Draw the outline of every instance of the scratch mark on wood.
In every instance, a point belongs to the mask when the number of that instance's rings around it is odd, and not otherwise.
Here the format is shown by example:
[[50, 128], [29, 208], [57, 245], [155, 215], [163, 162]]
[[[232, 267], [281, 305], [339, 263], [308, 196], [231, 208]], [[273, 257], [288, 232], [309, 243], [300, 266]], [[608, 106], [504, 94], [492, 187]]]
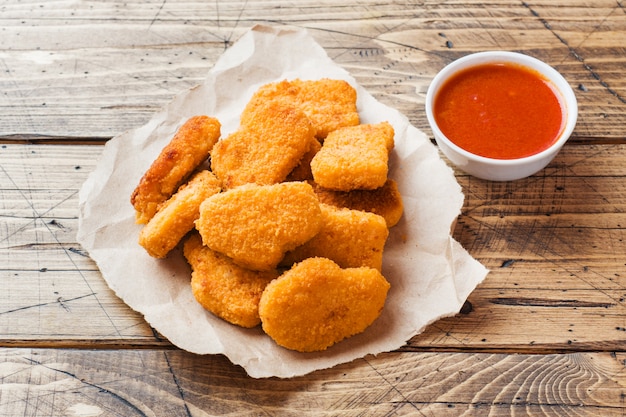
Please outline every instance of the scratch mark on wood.
[[[522, 2], [523, 6], [528, 9], [533, 16], [537, 17], [544, 27], [550, 31], [554, 37], [558, 39], [562, 44], [566, 46], [571, 55], [582, 64], [584, 69], [590, 73], [592, 77], [598, 81], [602, 87], [603, 87], [612, 95], [621, 102], [626, 104], [626, 98], [621, 96], [618, 92], [610, 87], [607, 82], [603, 80], [600, 74], [595, 71], [575, 49], [569, 45], [569, 43], [554, 30], [549, 22], [544, 18], [526, 2]], [[619, 3], [616, 7], [620, 7]]]
[[60, 373], [80, 382], [81, 384], [97, 389], [99, 393], [103, 393], [111, 396], [129, 407], [139, 414], [138, 415], [147, 417], [147, 414], [142, 411], [139, 407], [135, 405], [127, 399], [120, 395], [100, 385], [93, 383], [89, 382], [82, 378], [80, 378], [75, 374], [65, 370], [51, 367], [44, 364], [31, 358], [23, 358], [32, 364], [39, 366], [52, 371]]
[[157, 12], [153, 18], [150, 23], [149, 28], [151, 28], [158, 18], [165, 5], [167, 0], [163, 0]]
[[[225, 51], [232, 43], [232, 38], [236, 29], [242, 21], [242, 17], [243, 13], [247, 6], [249, 0], [246, 0], [241, 7], [237, 16], [235, 20], [235, 24], [232, 29], [229, 35], [223, 38], [224, 46]], [[219, 1], [216, 1], [216, 5], [218, 24], [219, 29], [220, 18], [219, 7]]]
[[62, 230], [65, 230], [66, 228], [63, 224], [54, 219], [53, 219], [48, 222], [49, 225], [55, 226]]
[[418, 412], [420, 416], [426, 416], [423, 413], [414, 402], [407, 398], [399, 388], [387, 378], [379, 372], [379, 371], [367, 358], [363, 358], [373, 371], [386, 383], [390, 386], [391, 390], [402, 397], [402, 401], [398, 401], [398, 403], [403, 404], [407, 404], [413, 408], [417, 412]]
[[68, 306], [63, 298], [64, 297], [59, 297], [58, 296], [57, 301], [59, 304], [65, 311], [70, 312], [71, 312], [69, 305]]
[[150, 328], [154, 337], [156, 341], [160, 342], [164, 341], [164, 337], [163, 339], [158, 332], [153, 328], [155, 327], [150, 326]]
[[89, 257], [89, 256], [86, 251], [77, 248], [71, 247], [67, 249], [69, 250], [68, 251], [79, 255], [85, 257]]
[[[21, 196], [25, 201], [35, 215], [33, 222], [41, 220], [57, 246], [64, 252], [67, 258], [81, 278], [87, 287], [92, 292], [88, 295], [93, 296], [103, 313], [108, 319], [110, 324], [117, 334], [121, 336], [121, 333], [112, 317], [110, 315], [107, 310], [98, 297], [91, 284], [81, 269], [76, 263], [74, 257], [70, 256], [70, 251], [65, 248], [65, 247], [52, 230], [51, 225], [42, 220], [43, 215], [59, 205], [73, 197], [79, 191], [75, 191], [61, 200], [46, 212], [40, 213], [33, 204], [28, 195], [26, 195], [9, 174], [1, 165], [0, 167], [0, 172], [5, 174], [11, 184], [19, 191]], [[2, 241], [8, 241], [10, 236], [3, 239]], [[24, 228], [20, 228], [14, 233], [17, 233]]]
[[70, 312], [69, 305], [68, 307], [67, 303], [89, 297], [95, 296], [97, 293], [91, 293], [69, 299], [64, 299], [61, 297], [59, 297], [55, 300], [50, 302], [42, 303], [20, 307], [13, 309], [0, 312], [0, 315], [8, 314], [20, 311], [28, 310], [33, 308], [37, 308], [51, 305], [56, 304], [60, 304], [66, 311]]
[[192, 417], [192, 414], [189, 408], [186, 400], [184, 391], [178, 380], [178, 379], [170, 362], [168, 354], [165, 351], [163, 354], [168, 367], [168, 369], [171, 375], [178, 392], [183, 403], [186, 414], [188, 417]]
[[612, 303], [590, 302], [570, 299], [570, 300], [551, 299], [533, 298], [502, 297], [489, 299], [490, 303], [501, 305], [520, 306], [525, 307], [529, 306], [534, 307], [581, 308], [607, 308], [616, 306], [616, 304]]
[[516, 260], [510, 259], [507, 260], [503, 261], [500, 267], [502, 268], [506, 268], [514, 264]]

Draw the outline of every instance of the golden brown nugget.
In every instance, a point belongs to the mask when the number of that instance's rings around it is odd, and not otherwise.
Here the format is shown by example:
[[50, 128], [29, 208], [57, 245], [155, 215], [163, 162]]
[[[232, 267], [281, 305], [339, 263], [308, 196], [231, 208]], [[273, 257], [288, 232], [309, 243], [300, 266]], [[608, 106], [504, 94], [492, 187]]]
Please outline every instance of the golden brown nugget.
[[260, 300], [259, 311], [263, 329], [277, 344], [288, 349], [304, 352], [321, 351], [346, 338], [362, 332], [378, 318], [384, 306], [390, 285], [380, 272], [375, 269], [366, 267], [342, 269], [331, 260], [323, 258], [309, 258], [296, 265], [266, 287]]
[[322, 257], [331, 259], [343, 268], [358, 267], [364, 266], [374, 268], [380, 271], [382, 267], [383, 251], [389, 232], [385, 220], [381, 216], [368, 212], [335, 207], [330, 205], [321, 204], [322, 216], [322, 226], [319, 232], [311, 239], [302, 245], [287, 253], [281, 264], [288, 265], [313, 257]]
[[171, 140], [162, 150], [157, 158], [143, 176], [131, 196], [131, 203], [136, 211], [136, 221], [140, 224], [145, 224], [153, 217], [162, 203], [169, 199], [182, 183], [201, 163], [205, 161], [214, 145], [220, 137], [221, 125], [217, 119], [202, 115], [191, 117], [182, 125]]
[[350, 191], [356, 189], [375, 189], [383, 186], [387, 180], [389, 154], [394, 145], [394, 129], [387, 121], [377, 124], [370, 124], [344, 128], [331, 132], [325, 140], [320, 151], [316, 154], [311, 163], [311, 169], [315, 182], [324, 188], [341, 191]]
[[321, 139], [325, 138], [329, 133], [342, 127], [358, 125], [360, 121], [356, 106], [357, 94], [355, 89], [347, 82], [343, 80], [328, 79], [314, 80], [304, 80], [297, 79], [290, 81], [283, 81], [264, 85], [255, 93], [241, 115], [242, 124], [246, 124], [250, 113], [258, 106], [272, 100], [277, 100], [296, 104], [311, 120], [317, 131], [316, 136]]
[[402, 197], [398, 189], [396, 181], [392, 179], [388, 179], [382, 187], [372, 190], [355, 190], [347, 192], [330, 190], [314, 185], [315, 192], [321, 202], [330, 205], [375, 213], [383, 217], [387, 223], [387, 227], [391, 228], [397, 224], [402, 216], [404, 207]]
[[188, 183], [182, 185], [176, 193], [168, 200], [162, 206], [159, 210], [142, 229], [139, 236], [139, 244], [144, 247], [151, 256], [163, 259], [194, 226], [194, 222], [199, 216], [199, 206], [207, 198], [221, 191], [220, 182], [210, 171], [204, 170], [194, 175]]
[[317, 139], [313, 139], [309, 150], [302, 158], [300, 162], [292, 172], [287, 176], [286, 181], [309, 181], [313, 179], [312, 172], [311, 173], [310, 163], [312, 159], [315, 155], [321, 148], [321, 143]]
[[302, 158], [309, 150], [314, 139], [315, 131], [311, 123], [304, 113], [291, 104], [278, 102], [268, 102], [258, 106], [249, 114], [247, 123], [241, 125], [237, 131], [217, 143], [212, 151], [211, 158], [212, 169], [216, 176], [222, 180], [224, 188], [229, 189], [248, 183], [253, 183], [261, 185], [269, 185], [284, 181], [287, 176], [299, 163]]
[[287, 251], [291, 250], [309, 240], [321, 229], [321, 211], [318, 200], [309, 184], [301, 182], [289, 182], [264, 186], [249, 184], [232, 189], [210, 197], [201, 204], [199, 218], [195, 224], [202, 237], [204, 244], [214, 250], [230, 257], [239, 265], [254, 270], [270, 270], [276, 267]]
[[192, 269], [191, 284], [192, 292], [195, 298], [206, 310], [228, 322], [242, 327], [251, 328], [260, 324], [258, 309], [260, 298], [266, 285], [279, 275], [277, 271], [267, 271], [261, 272], [248, 270], [233, 263], [231, 259], [214, 251], [203, 245], [199, 235], [195, 232], [184, 242], [184, 254]]

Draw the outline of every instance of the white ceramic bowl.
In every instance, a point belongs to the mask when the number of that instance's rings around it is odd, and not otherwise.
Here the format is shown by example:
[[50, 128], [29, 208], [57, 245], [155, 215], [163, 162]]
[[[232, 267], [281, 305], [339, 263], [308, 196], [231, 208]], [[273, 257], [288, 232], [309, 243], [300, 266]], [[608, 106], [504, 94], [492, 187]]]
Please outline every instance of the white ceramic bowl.
[[[578, 109], [576, 98], [574, 92], [563, 76], [550, 66], [535, 58], [519, 53], [503, 51], [487, 51], [468, 55], [449, 64], [440, 71], [431, 82], [427, 93], [425, 106], [427, 118], [438, 146], [451, 162], [464, 171], [479, 178], [496, 181], [505, 181], [521, 179], [536, 173], [546, 167], [558, 153], [571, 134], [576, 124]], [[461, 71], [473, 66], [491, 63], [511, 63], [523, 66], [537, 72], [550, 81], [565, 108], [565, 124], [558, 138], [550, 147], [534, 155], [516, 159], [494, 159], [474, 154], [458, 146], [443, 134], [436, 122], [433, 112], [434, 101], [440, 89], [450, 77]]]

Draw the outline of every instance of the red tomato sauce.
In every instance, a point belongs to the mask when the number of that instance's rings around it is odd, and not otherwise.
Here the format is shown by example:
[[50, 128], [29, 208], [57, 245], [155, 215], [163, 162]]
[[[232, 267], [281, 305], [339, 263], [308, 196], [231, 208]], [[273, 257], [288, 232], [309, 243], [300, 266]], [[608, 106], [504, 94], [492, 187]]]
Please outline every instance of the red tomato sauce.
[[548, 81], [532, 70], [512, 64], [484, 64], [461, 71], [443, 85], [434, 101], [434, 117], [439, 127], [446, 137], [460, 147], [474, 154], [496, 159], [512, 159], [529, 156], [544, 150], [556, 141], [564, 125], [564, 112], [558, 97]]

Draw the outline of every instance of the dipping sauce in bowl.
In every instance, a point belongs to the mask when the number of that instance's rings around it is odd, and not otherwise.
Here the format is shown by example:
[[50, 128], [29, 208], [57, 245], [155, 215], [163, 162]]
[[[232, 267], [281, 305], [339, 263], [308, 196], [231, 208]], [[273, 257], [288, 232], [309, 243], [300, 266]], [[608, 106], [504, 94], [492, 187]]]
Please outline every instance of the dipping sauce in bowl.
[[563, 107], [553, 88], [548, 81], [537, 72], [518, 65], [505, 63], [480, 65], [466, 69], [454, 75], [440, 89], [434, 104], [434, 116], [441, 131], [456, 144], [462, 148], [477, 155], [499, 159], [514, 159], [533, 155], [546, 149], [555, 142], [564, 125], [564, 114]]
[[426, 113], [437, 143], [448, 158], [466, 172], [481, 178], [493, 180], [511, 180], [526, 177], [544, 168], [558, 152], [573, 130], [577, 116], [577, 103], [572, 89], [558, 72], [546, 64], [527, 55], [502, 51], [495, 51], [472, 54], [460, 59], [447, 66], [435, 77], [428, 90], [426, 104]]

